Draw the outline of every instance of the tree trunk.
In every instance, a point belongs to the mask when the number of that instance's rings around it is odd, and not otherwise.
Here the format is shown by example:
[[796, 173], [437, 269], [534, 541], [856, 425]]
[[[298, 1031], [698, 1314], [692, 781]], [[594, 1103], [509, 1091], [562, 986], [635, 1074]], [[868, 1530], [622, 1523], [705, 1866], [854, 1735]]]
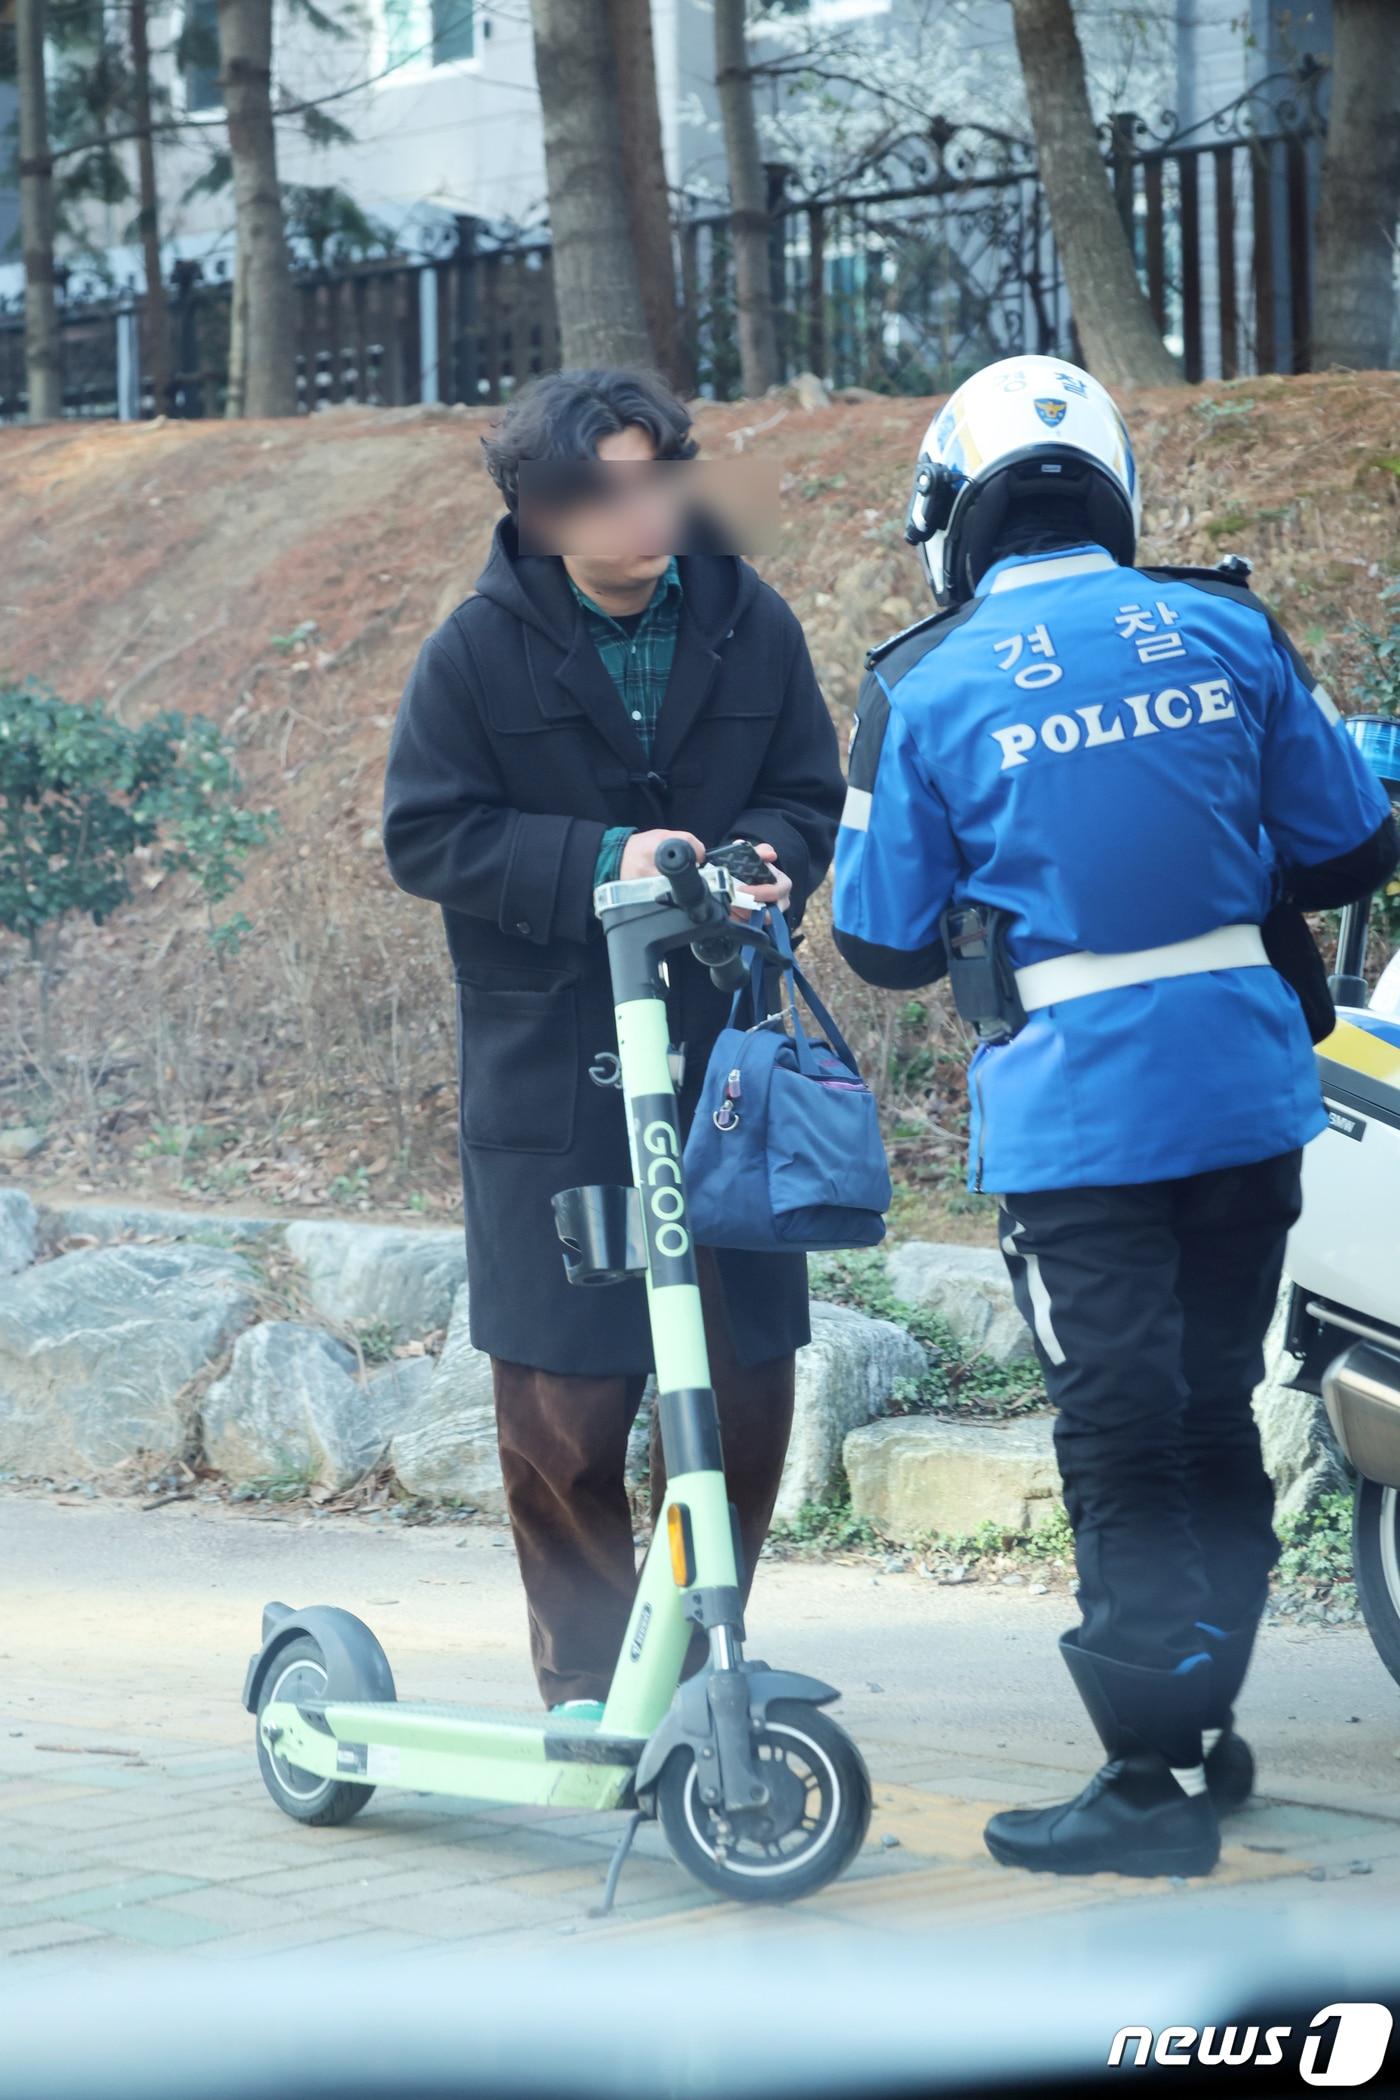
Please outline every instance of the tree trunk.
[[246, 332], [246, 271], [235, 229], [235, 253], [229, 312], [229, 337], [226, 396], [223, 413], [226, 419], [237, 420], [244, 416], [247, 383]]
[[62, 385], [54, 267], [55, 210], [44, 60], [45, 0], [17, 0], [16, 32], [19, 109], [19, 167], [22, 253], [25, 281], [25, 356], [29, 422], [55, 420], [62, 411]]
[[242, 293], [243, 414], [253, 418], [296, 414], [296, 296], [291, 277], [276, 164], [276, 146], [271, 97], [272, 0], [218, 0], [220, 76], [227, 116], [236, 227], [236, 270]]
[[1316, 227], [1316, 279], [1313, 366], [1343, 365], [1355, 369], [1387, 368], [1396, 352], [1395, 232], [1400, 209], [1400, 14], [1393, 0], [1333, 0], [1334, 51], [1331, 108]]
[[145, 314], [148, 362], [155, 414], [165, 414], [171, 410], [171, 369], [169, 323], [161, 269], [160, 220], [152, 124], [149, 31], [147, 0], [130, 0], [130, 31], [138, 173], [139, 219], [146, 288]]
[[746, 0], [714, 0], [715, 32], [715, 85], [723, 126], [730, 198], [742, 387], [746, 396], [760, 396], [779, 379], [779, 372], [769, 253], [770, 221], [767, 205], [767, 181], [761, 154], [745, 30]]
[[536, 67], [542, 114], [555, 289], [566, 366], [650, 364], [652, 358], [634, 250], [618, 123], [618, 80], [609, 21], [609, 0], [531, 0]]
[[618, 86], [618, 118], [623, 178], [629, 205], [632, 242], [647, 330], [655, 365], [672, 385], [686, 385], [679, 339], [676, 278], [669, 199], [657, 92], [654, 43], [650, 0], [609, 0], [609, 15]]
[[1161, 338], [1140, 285], [1097, 142], [1086, 87], [1083, 56], [1069, 0], [1012, 0], [1017, 45], [1032, 121], [1040, 173], [1076, 325], [1087, 365], [1107, 385], [1156, 385], [1180, 382], [1181, 374]]

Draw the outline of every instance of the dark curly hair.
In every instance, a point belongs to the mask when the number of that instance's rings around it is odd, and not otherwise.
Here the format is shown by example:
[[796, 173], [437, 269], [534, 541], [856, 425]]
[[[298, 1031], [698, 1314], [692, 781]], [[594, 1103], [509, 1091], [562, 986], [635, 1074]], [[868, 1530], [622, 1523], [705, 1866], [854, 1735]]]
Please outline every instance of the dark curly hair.
[[487, 467], [513, 516], [519, 509], [521, 463], [593, 459], [599, 438], [636, 426], [647, 432], [658, 460], [679, 461], [694, 457], [699, 447], [690, 435], [691, 417], [685, 407], [655, 374], [631, 369], [589, 369], [543, 375], [520, 390], [482, 441]]

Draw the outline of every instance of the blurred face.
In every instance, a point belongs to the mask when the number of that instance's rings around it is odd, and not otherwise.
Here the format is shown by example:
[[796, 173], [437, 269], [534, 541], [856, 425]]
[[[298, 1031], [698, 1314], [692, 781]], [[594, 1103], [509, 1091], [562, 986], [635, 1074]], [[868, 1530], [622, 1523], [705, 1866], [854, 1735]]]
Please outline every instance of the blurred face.
[[580, 587], [603, 604], [610, 598], [645, 601], [680, 543], [680, 475], [672, 469], [657, 470], [652, 438], [636, 425], [598, 439], [595, 461], [579, 462], [577, 493], [567, 488], [561, 497], [557, 467], [541, 501], [533, 498], [529, 471], [521, 471], [521, 542], [539, 551], [558, 552]]
[[589, 522], [597, 541], [599, 562], [616, 568], [616, 582], [654, 581], [663, 574], [679, 540], [678, 511], [675, 500], [677, 476], [645, 472], [655, 455], [650, 436], [636, 425], [598, 440], [596, 456], [610, 467], [609, 480], [618, 484], [612, 498], [593, 506]]

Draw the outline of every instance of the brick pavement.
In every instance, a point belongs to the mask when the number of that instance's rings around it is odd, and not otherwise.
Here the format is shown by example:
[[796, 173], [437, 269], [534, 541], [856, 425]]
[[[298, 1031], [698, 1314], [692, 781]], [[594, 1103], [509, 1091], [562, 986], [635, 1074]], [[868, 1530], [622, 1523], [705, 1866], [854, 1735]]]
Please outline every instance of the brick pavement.
[[[558, 1939], [638, 1930], [770, 1932], [780, 1919], [718, 1901], [672, 1862], [657, 1828], [641, 1831], [611, 1921], [590, 1918], [621, 1822], [616, 1816], [480, 1807], [381, 1790], [361, 1817], [338, 1829], [303, 1829], [277, 1813], [257, 1776], [249, 1723], [228, 1746], [63, 1728], [61, 1748], [44, 1729], [0, 1732], [0, 1960], [109, 1962], [180, 1949], [223, 1961], [339, 1942], [362, 1952], [402, 1953], [517, 1935]], [[981, 1799], [948, 1791], [946, 1774], [920, 1780], [896, 1743], [868, 1745], [877, 1805], [867, 1848], [843, 1880], [781, 1917], [782, 1929], [902, 1930], [908, 1924], [1179, 1900], [1181, 1885], [1024, 1877], [998, 1868], [983, 1851], [980, 1826], [993, 1805], [1017, 1794], [1022, 1768], [976, 1774]], [[1293, 1895], [1347, 1879], [1354, 1894], [1393, 1892], [1400, 1869], [1400, 1818], [1265, 1800], [1235, 1822], [1221, 1868], [1191, 1891], [1217, 1901], [1266, 1881], [1286, 1884]]]

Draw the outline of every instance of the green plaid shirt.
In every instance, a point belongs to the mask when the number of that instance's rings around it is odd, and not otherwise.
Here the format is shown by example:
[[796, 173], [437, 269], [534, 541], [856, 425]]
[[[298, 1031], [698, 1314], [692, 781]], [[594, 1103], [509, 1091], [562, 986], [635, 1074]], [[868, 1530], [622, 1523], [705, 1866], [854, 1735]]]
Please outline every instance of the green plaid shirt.
[[[658, 719], [671, 671], [682, 607], [682, 589], [677, 562], [673, 557], [631, 635], [579, 588], [571, 576], [569, 582], [588, 631], [649, 758]], [[616, 879], [624, 845], [635, 827], [610, 828], [604, 835], [595, 869], [595, 885]]]

